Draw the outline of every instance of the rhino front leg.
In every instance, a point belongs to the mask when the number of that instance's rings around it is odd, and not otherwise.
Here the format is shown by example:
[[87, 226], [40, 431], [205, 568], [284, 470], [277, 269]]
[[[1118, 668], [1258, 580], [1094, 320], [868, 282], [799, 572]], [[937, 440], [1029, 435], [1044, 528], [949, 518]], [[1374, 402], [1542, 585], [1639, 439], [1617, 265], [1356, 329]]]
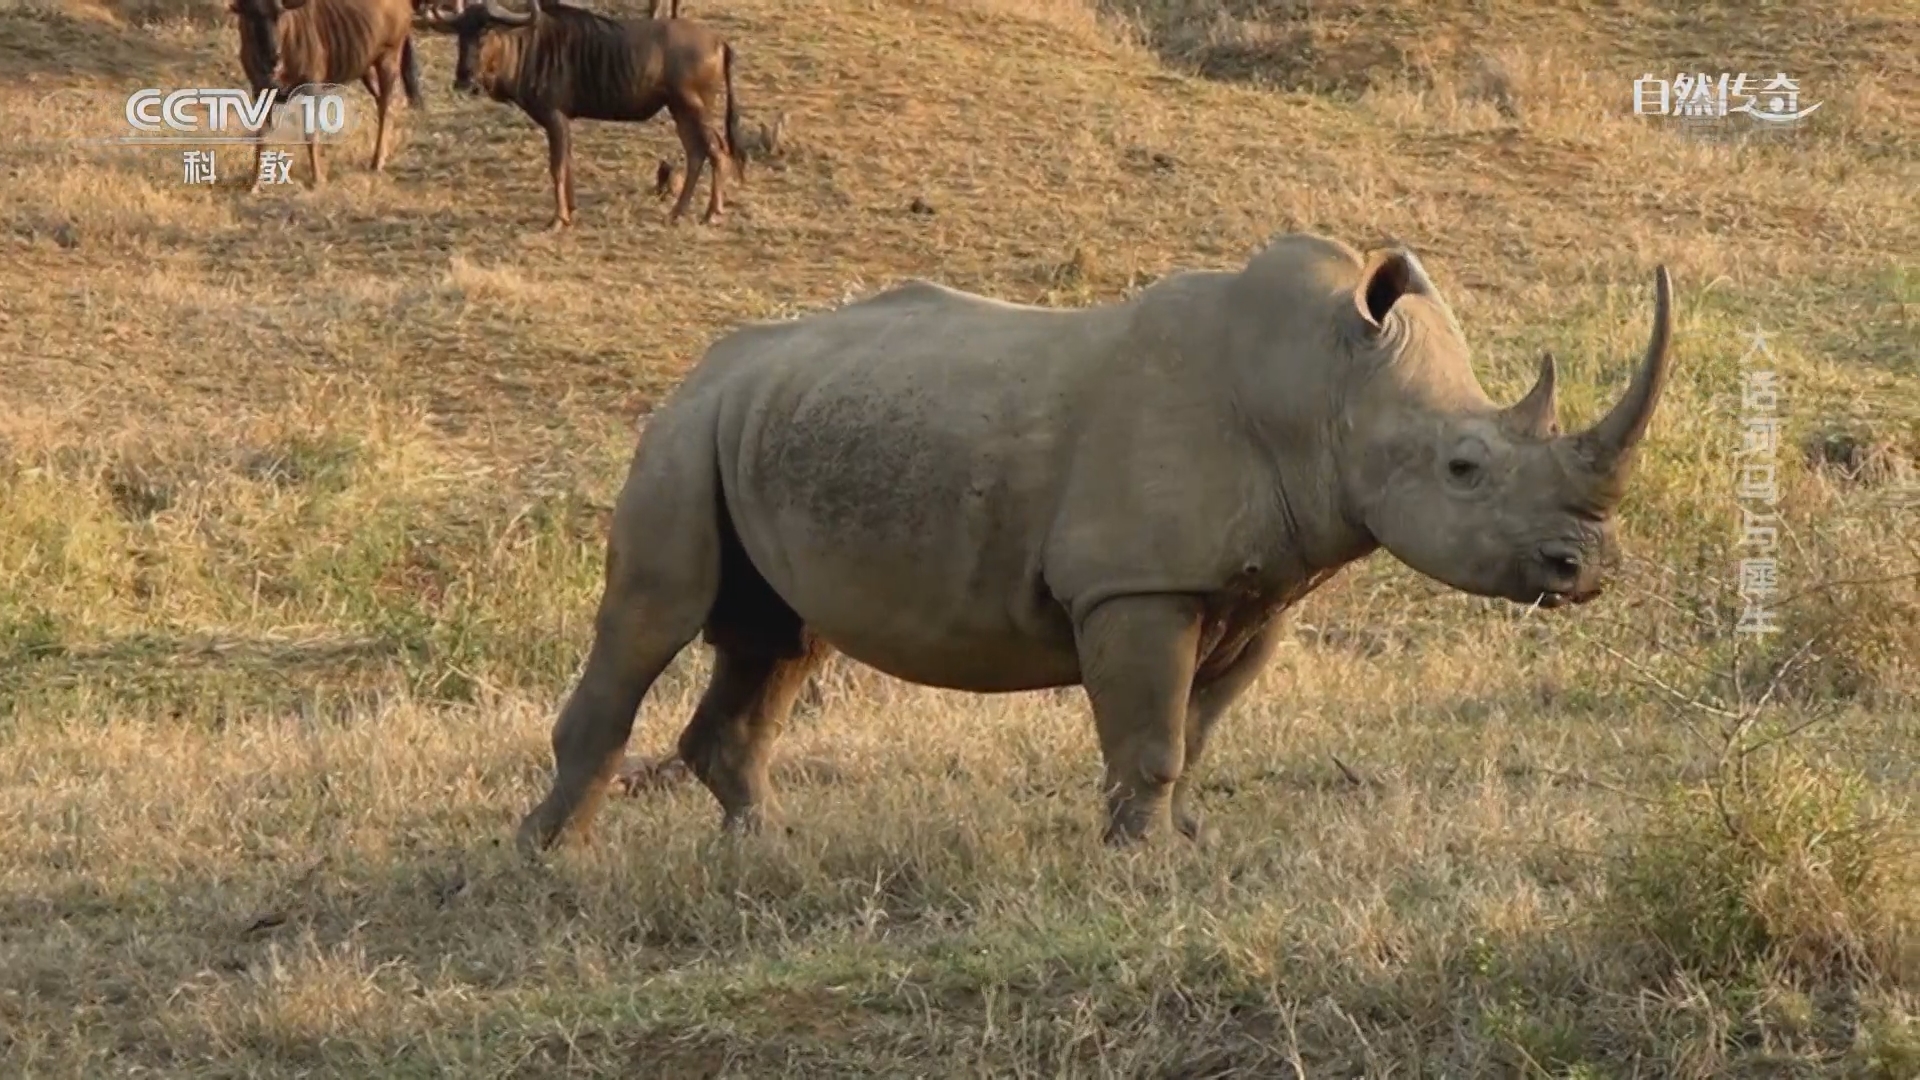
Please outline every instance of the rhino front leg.
[[1215, 724], [1254, 681], [1273, 654], [1280, 639], [1278, 618], [1264, 629], [1247, 641], [1238, 655], [1216, 674], [1195, 686], [1187, 711], [1184, 769], [1175, 784], [1172, 799], [1172, 816], [1175, 827], [1190, 839], [1199, 840], [1202, 820], [1193, 805], [1198, 763], [1202, 757]]
[[1182, 774], [1185, 757], [1185, 732], [1201, 624], [1201, 604], [1187, 596], [1120, 597], [1100, 604], [1084, 619], [1077, 636], [1082, 680], [1092, 706], [1106, 768], [1108, 817], [1104, 840], [1114, 845], [1141, 840], [1168, 820], [1172, 789]]

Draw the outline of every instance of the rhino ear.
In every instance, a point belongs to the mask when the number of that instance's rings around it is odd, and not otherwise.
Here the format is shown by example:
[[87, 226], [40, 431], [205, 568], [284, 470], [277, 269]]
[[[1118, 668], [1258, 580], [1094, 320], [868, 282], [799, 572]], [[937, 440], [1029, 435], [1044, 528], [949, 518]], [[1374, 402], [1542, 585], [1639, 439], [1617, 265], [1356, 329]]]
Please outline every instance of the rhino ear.
[[1424, 295], [1439, 301], [1438, 292], [1416, 256], [1404, 247], [1395, 247], [1375, 251], [1368, 257], [1354, 292], [1354, 303], [1359, 314], [1370, 329], [1376, 331], [1382, 328], [1388, 314], [1399, 300], [1410, 293]]

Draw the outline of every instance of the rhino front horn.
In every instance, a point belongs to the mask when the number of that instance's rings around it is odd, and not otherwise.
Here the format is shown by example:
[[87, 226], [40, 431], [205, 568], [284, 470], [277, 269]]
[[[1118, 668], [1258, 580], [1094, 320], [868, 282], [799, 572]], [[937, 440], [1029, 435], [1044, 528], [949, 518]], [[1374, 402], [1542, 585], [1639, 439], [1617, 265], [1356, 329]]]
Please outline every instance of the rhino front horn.
[[1596, 473], [1617, 483], [1624, 479], [1624, 472], [1655, 411], [1668, 374], [1668, 350], [1671, 332], [1671, 285], [1667, 269], [1663, 265], [1656, 268], [1655, 318], [1651, 338], [1642, 362], [1625, 394], [1601, 420], [1578, 437], [1582, 454]]

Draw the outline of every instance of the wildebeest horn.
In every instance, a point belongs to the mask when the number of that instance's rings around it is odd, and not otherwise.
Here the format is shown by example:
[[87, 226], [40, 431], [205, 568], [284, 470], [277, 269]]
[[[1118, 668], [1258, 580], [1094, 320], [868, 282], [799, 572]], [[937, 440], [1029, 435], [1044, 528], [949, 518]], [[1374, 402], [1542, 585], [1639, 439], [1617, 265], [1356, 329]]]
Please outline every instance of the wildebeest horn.
[[1508, 424], [1521, 432], [1539, 437], [1545, 437], [1557, 433], [1557, 407], [1555, 398], [1557, 375], [1556, 363], [1551, 353], [1543, 353], [1535, 384], [1523, 398], [1504, 411]]
[[1656, 306], [1653, 330], [1643, 361], [1626, 393], [1601, 420], [1578, 437], [1583, 454], [1596, 472], [1606, 476], [1622, 466], [1646, 430], [1662, 392], [1668, 371], [1668, 350], [1671, 326], [1671, 285], [1667, 269], [1663, 265], [1656, 268]]
[[502, 24], [513, 26], [525, 25], [533, 21], [540, 13], [539, 0], [531, 0], [531, 9], [525, 14], [516, 14], [505, 10], [493, 0], [483, 0], [485, 9], [489, 18]]
[[416, 27], [433, 30], [450, 30], [455, 19], [465, 6], [457, 0], [451, 10], [444, 8], [437, 3], [432, 3], [416, 12], [413, 22]]

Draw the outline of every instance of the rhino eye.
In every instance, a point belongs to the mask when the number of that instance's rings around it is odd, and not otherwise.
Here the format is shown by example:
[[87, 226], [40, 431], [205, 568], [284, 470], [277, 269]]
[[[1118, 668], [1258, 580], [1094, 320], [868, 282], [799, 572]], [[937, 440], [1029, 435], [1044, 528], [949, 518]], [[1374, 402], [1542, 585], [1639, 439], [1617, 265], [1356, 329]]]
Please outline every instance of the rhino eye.
[[1480, 473], [1478, 464], [1470, 460], [1456, 457], [1449, 462], [1448, 469], [1449, 474], [1455, 481], [1470, 482]]

